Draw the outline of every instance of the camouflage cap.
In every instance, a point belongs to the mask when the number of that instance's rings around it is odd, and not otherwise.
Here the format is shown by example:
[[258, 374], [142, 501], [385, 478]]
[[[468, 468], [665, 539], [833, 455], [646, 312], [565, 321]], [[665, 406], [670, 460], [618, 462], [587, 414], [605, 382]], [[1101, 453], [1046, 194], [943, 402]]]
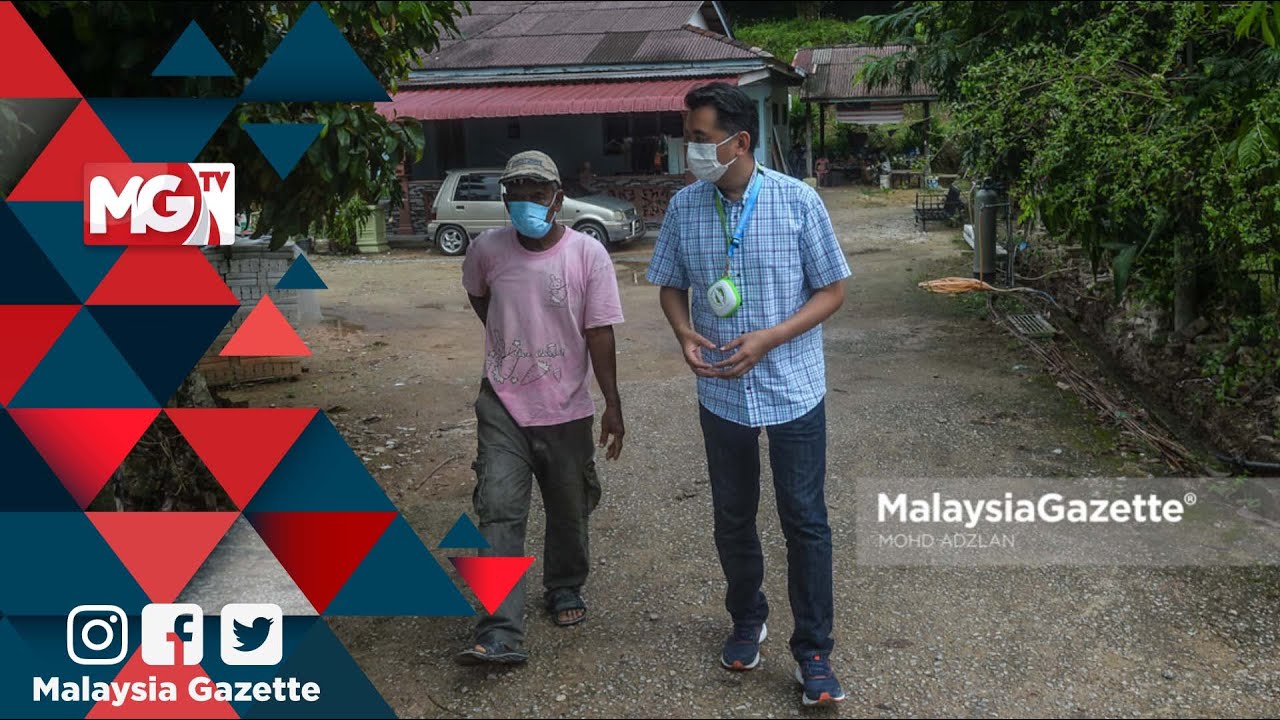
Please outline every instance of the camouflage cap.
[[517, 179], [536, 179], [558, 183], [561, 182], [557, 167], [553, 160], [543, 152], [531, 150], [518, 153], [510, 158], [500, 179], [503, 183]]

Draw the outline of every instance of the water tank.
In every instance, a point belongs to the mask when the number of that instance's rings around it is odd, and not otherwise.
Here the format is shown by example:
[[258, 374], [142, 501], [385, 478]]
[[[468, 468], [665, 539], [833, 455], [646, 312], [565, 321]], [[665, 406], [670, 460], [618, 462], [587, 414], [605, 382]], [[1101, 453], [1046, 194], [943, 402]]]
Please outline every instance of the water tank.
[[990, 178], [986, 178], [980, 184], [974, 196], [973, 208], [974, 218], [974, 244], [973, 277], [987, 281], [993, 279], [996, 272], [996, 233], [998, 205], [1000, 201], [1000, 194], [995, 184]]

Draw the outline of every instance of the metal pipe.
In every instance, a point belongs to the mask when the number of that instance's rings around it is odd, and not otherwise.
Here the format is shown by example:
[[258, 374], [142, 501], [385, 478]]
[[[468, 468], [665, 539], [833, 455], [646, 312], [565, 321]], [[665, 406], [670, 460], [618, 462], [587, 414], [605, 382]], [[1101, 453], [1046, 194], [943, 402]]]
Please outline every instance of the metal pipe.
[[1238, 455], [1234, 456], [1229, 456], [1222, 453], [1215, 453], [1215, 455], [1220, 461], [1252, 471], [1280, 472], [1280, 463], [1249, 460]]

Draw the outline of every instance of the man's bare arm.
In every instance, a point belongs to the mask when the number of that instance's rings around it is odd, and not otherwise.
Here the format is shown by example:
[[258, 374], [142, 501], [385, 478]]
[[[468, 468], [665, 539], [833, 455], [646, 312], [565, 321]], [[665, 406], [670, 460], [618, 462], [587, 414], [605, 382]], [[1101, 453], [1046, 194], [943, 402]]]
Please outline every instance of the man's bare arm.
[[586, 330], [586, 339], [594, 372], [598, 383], [604, 396], [606, 406], [601, 423], [600, 447], [609, 446], [605, 457], [610, 460], [617, 459], [621, 451], [625, 432], [621, 408], [620, 397], [616, 381], [616, 343], [614, 331], [611, 325]]

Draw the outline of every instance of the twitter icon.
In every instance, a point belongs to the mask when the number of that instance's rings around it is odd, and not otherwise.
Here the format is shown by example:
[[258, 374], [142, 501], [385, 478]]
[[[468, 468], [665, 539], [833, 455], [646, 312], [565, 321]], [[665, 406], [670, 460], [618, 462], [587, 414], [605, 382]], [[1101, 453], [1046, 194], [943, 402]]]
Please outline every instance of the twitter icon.
[[283, 652], [283, 618], [281, 608], [274, 604], [237, 603], [225, 605], [222, 609], [220, 617], [220, 641], [221, 659], [226, 665], [237, 666], [251, 665], [255, 666], [274, 665], [281, 661]]

